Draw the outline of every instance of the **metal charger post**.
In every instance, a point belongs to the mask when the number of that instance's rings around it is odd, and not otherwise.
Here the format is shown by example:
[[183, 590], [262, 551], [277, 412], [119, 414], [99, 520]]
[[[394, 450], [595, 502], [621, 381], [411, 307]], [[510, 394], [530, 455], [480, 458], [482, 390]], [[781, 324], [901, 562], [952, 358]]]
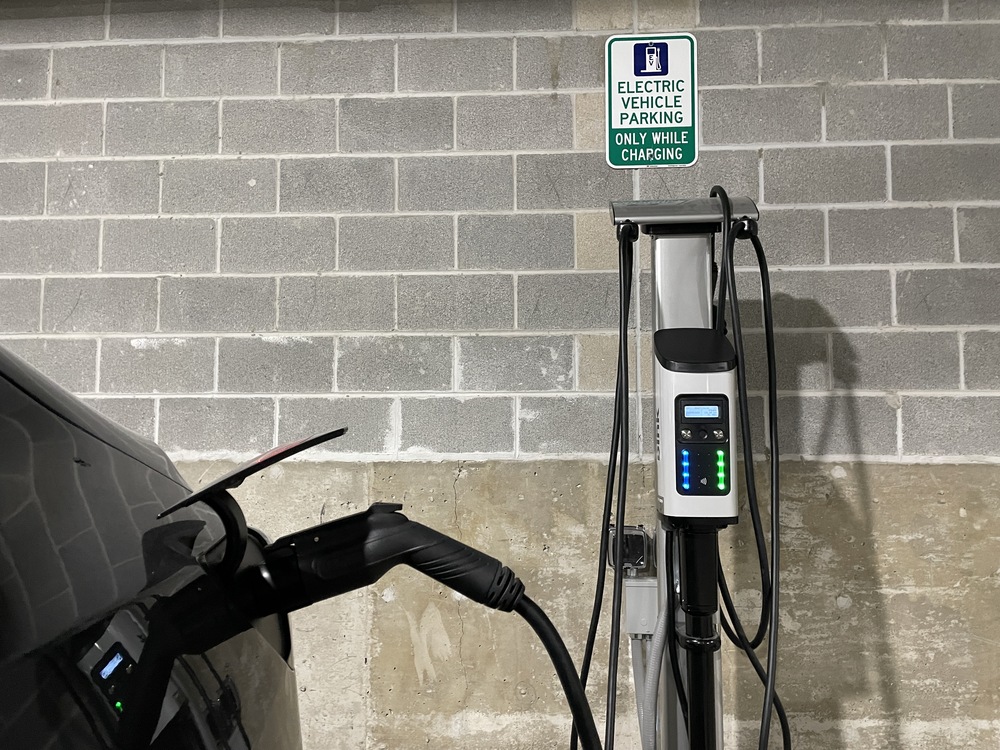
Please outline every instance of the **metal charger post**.
[[[669, 663], [660, 671], [655, 742], [660, 750], [715, 750], [722, 747], [722, 694], [718, 590], [718, 530], [737, 521], [735, 356], [726, 338], [715, 331], [713, 259], [714, 239], [725, 218], [722, 201], [716, 197], [693, 200], [612, 202], [610, 215], [615, 226], [631, 222], [651, 238], [654, 318], [654, 397], [656, 420], [657, 517], [655, 524], [655, 551], [659, 613], [675, 601], [678, 666], [690, 702], [686, 727]], [[732, 199], [732, 219], [758, 219], [758, 210], [750, 198]], [[637, 589], [625, 588], [627, 598]]]

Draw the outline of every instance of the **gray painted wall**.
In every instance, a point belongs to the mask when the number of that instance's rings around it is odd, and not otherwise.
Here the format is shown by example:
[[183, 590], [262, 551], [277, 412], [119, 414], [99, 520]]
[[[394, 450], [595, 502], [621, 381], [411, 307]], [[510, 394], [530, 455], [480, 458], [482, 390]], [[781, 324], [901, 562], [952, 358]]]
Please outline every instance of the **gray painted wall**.
[[[504, 457], [602, 453], [609, 420], [616, 282], [614, 237], [604, 210], [609, 199], [701, 196], [715, 181], [758, 200], [774, 272], [787, 454], [907, 458], [998, 454], [997, 436], [964, 429], [969, 418], [997, 416], [1000, 256], [999, 122], [995, 110], [1000, 74], [1000, 11], [995, 3], [948, 0], [801, 2], [531, 2], [353, 3], [277, 3], [240, 0], [230, 3], [7, 3], [0, 24], [0, 254], [3, 340], [110, 414], [188, 455], [251, 453], [334, 421], [355, 428], [337, 450], [382, 458], [477, 454]], [[683, 29], [698, 31], [704, 154], [693, 169], [613, 172], [603, 164], [602, 43], [611, 30]], [[638, 336], [640, 384], [649, 391], [648, 339]], [[642, 451], [650, 450], [649, 400], [639, 402]], [[638, 324], [649, 328], [648, 275], [642, 273]]]
[[[788, 463], [788, 580], [782, 686], [802, 747], [995, 747], [1000, 740], [996, 608], [996, 481], [992, 467], [930, 463], [997, 459], [1000, 412], [1000, 179], [1000, 4], [986, 0], [458, 0], [439, 2], [200, 0], [65, 3], [13, 0], [0, 13], [0, 340], [111, 416], [156, 439], [184, 461], [236, 459], [320, 429], [348, 423], [351, 434], [318, 458], [347, 460], [270, 474], [247, 492], [253, 520], [275, 535], [383, 499], [403, 499], [414, 514], [488, 548], [519, 571], [579, 652], [593, 561], [601, 466], [610, 424], [615, 346], [616, 248], [606, 212], [608, 199], [702, 196], [716, 182], [759, 201], [776, 296], [783, 454], [852, 463]], [[506, 728], [505, 748], [562, 743], [567, 727], [550, 673], [529, 639], [501, 640], [503, 624], [427, 585], [390, 583], [297, 616], [298, 662], [308, 748], [401, 747], [431, 738], [440, 747], [495, 747], [492, 727]], [[611, 32], [693, 30], [699, 43], [703, 156], [693, 169], [613, 173], [603, 161], [603, 41]], [[647, 458], [651, 447], [648, 260], [642, 252], [634, 342], [635, 444]], [[759, 694], [740, 661], [728, 662], [732, 737], [751, 731]], [[751, 565], [739, 555], [742, 527], [733, 532], [737, 600], [752, 607]], [[183, 464], [194, 482], [223, 471], [224, 462]], [[754, 414], [762, 414], [764, 385], [759, 364], [751, 374]], [[749, 352], [760, 361], [761, 335], [750, 303]], [[744, 268], [744, 289], [755, 292], [754, 274]], [[524, 664], [516, 680], [499, 667]]]

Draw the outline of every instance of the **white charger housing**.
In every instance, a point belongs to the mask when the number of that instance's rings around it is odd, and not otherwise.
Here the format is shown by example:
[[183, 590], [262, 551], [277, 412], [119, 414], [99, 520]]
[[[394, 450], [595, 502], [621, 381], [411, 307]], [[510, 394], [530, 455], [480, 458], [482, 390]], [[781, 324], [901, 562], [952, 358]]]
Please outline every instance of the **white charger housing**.
[[678, 519], [728, 519], [729, 524], [735, 522], [738, 515], [737, 470], [735, 456], [736, 414], [737, 410], [735, 356], [726, 338], [708, 329], [667, 329], [656, 333], [654, 339], [655, 358], [654, 369], [658, 510], [667, 517]]

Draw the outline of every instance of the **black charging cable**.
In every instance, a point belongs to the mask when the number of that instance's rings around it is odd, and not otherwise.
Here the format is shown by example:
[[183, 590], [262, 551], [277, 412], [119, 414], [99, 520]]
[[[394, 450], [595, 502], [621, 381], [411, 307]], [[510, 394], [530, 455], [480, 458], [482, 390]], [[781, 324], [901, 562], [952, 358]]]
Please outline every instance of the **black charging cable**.
[[[770, 619], [771, 577], [756, 486], [756, 475], [752, 452], [748, 447], [752, 444], [747, 393], [748, 389], [745, 367], [741, 366], [737, 371], [737, 385], [744, 473], [748, 504], [757, 552], [762, 600], [755, 634], [749, 641], [754, 649], [763, 642]], [[738, 362], [745, 363], [745, 355], [735, 278], [729, 271], [727, 259], [732, 257], [737, 237], [733, 230], [731, 202], [726, 191], [721, 186], [715, 185], [710, 192], [710, 197], [718, 197], [722, 205], [723, 217], [721, 270], [718, 282], [718, 304], [716, 314], [716, 330], [724, 333], [726, 329], [727, 286], [732, 288], [729, 300], [733, 330], [733, 343]], [[719, 568], [722, 579], [722, 588], [726, 588], [721, 560]]]
[[[786, 713], [776, 691], [780, 551], [779, 522], [779, 469], [778, 456], [776, 363], [769, 275], [762, 245], [757, 234], [756, 222], [744, 218], [724, 230], [723, 259], [719, 285], [718, 329], [724, 330], [725, 302], [725, 288], [730, 286], [729, 304], [733, 341], [739, 364], [737, 382], [747, 493], [761, 568], [762, 607], [755, 638], [748, 638], [736, 610], [721, 565], [719, 569], [719, 587], [726, 613], [732, 624], [722, 615], [720, 621], [728, 637], [745, 652], [765, 687], [765, 692], [758, 744], [759, 750], [766, 750], [769, 741], [772, 710], [777, 713], [781, 727], [783, 748], [791, 750], [791, 739]], [[745, 358], [735, 272], [734, 248], [737, 239], [749, 239], [754, 248], [760, 276], [768, 378], [768, 428], [771, 444], [770, 467], [771, 488], [770, 527], [770, 571], [767, 565], [767, 554], [757, 500], [745, 370]], [[724, 216], [731, 221], [731, 204], [725, 190], [716, 185], [710, 195], [722, 200]], [[763, 640], [766, 631], [768, 638], [767, 668], [762, 666], [754, 650]]]
[[[616, 529], [624, 529], [627, 494], [629, 439], [628, 325], [632, 292], [634, 255], [633, 244], [638, 238], [638, 226], [631, 222], [625, 222], [616, 230], [619, 246], [619, 341], [611, 444], [605, 490], [605, 501], [602, 515], [596, 587], [581, 671], [581, 681], [586, 688], [592, 661], [605, 593], [607, 554], [610, 543], [611, 518], [614, 512]], [[611, 557], [613, 565], [612, 621], [609, 648], [609, 670], [606, 700], [605, 749], [613, 750], [617, 691], [617, 671], [620, 649], [620, 625], [624, 572], [624, 534], [618, 533], [615, 537], [614, 553]], [[574, 725], [570, 741], [571, 750], [577, 749], [577, 729]], [[617, 501], [615, 505], [615, 489], [616, 477], [618, 482]]]
[[638, 238], [638, 227], [629, 221], [618, 228], [620, 275], [620, 299], [618, 369], [616, 381], [620, 436], [619, 447], [618, 492], [615, 519], [615, 547], [613, 557], [613, 584], [609, 647], [609, 669], [607, 685], [607, 708], [605, 730], [605, 750], [613, 750], [616, 718], [617, 684], [621, 631], [621, 616], [624, 582], [624, 532], [627, 497], [630, 422], [629, 408], [628, 329], [632, 288], [633, 266], [633, 244]]
[[[593, 656], [604, 597], [606, 579], [608, 546], [610, 542], [609, 525], [613, 510], [618, 445], [621, 432], [619, 405], [621, 395], [616, 385], [612, 434], [608, 471], [606, 476], [605, 499], [602, 517], [598, 561], [597, 579], [594, 598], [583, 659], [581, 665], [581, 682], [586, 689]], [[571, 734], [570, 746], [572, 750], [578, 750], [577, 730], [574, 723]]]

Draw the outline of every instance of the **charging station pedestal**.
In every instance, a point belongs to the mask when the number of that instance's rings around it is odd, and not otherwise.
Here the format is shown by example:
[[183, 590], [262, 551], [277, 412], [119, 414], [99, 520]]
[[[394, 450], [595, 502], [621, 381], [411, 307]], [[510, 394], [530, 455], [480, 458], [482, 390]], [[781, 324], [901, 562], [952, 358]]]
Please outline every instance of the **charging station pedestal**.
[[[669, 663], [661, 671], [657, 708], [657, 750], [719, 750], [723, 743], [721, 663], [717, 584], [718, 530], [737, 521], [737, 479], [735, 455], [736, 416], [735, 357], [727, 341], [714, 331], [714, 239], [725, 217], [720, 198], [703, 198], [687, 200], [611, 202], [611, 219], [616, 226], [631, 222], [650, 238], [652, 254], [657, 503], [655, 546], [659, 611], [675, 601], [676, 632], [682, 633], [677, 663], [689, 697], [689, 741]], [[748, 197], [732, 199], [732, 219], [758, 219], [757, 207]], [[667, 545], [667, 533], [677, 533], [679, 544]], [[666, 560], [670, 548], [673, 561]]]

